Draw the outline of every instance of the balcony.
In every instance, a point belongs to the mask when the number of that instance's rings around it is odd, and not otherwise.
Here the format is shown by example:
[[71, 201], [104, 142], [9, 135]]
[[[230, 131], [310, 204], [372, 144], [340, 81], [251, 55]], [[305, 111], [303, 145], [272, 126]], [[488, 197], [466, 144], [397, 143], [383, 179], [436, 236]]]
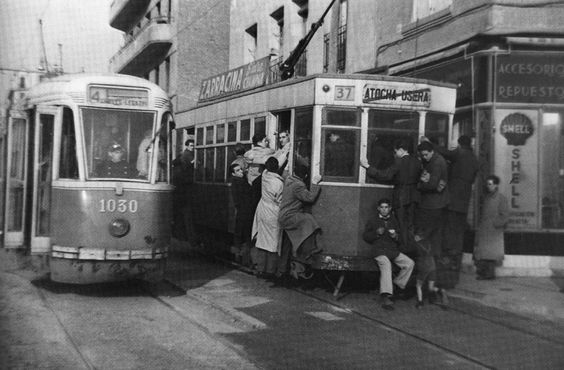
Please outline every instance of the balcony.
[[110, 69], [115, 72], [139, 76], [143, 76], [148, 70], [165, 57], [172, 44], [173, 33], [171, 26], [168, 22], [168, 18], [163, 17], [153, 19], [149, 22], [135, 35], [128, 40], [126, 44], [110, 60]]
[[130, 29], [132, 25], [138, 21], [145, 13], [150, 2], [150, 0], [115, 0], [111, 2], [110, 13], [110, 26], [119, 30], [126, 32]]

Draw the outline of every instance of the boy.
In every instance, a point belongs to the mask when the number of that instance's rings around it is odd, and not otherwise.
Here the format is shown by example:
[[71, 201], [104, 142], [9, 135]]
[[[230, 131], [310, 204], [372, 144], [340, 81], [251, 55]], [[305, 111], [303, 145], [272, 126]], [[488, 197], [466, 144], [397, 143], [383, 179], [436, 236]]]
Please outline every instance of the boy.
[[[403, 290], [408, 282], [414, 267], [414, 262], [410, 258], [399, 251], [399, 225], [397, 220], [392, 215], [391, 201], [388, 199], [381, 199], [378, 204], [376, 217], [369, 220], [366, 225], [363, 235], [363, 239], [374, 246], [374, 253], [376, 261], [380, 270], [380, 294], [383, 308], [387, 310], [393, 310], [393, 302], [391, 299], [393, 292], [393, 283]], [[400, 271], [392, 282], [392, 262], [400, 267]]]
[[431, 243], [422, 230], [418, 230], [413, 237], [414, 239], [417, 251], [416, 268], [416, 282], [417, 302], [415, 308], [420, 309], [423, 305], [423, 295], [422, 291], [423, 285], [427, 280], [428, 284], [428, 290], [430, 294], [429, 299], [431, 303], [436, 299], [437, 293], [441, 298], [441, 305], [445, 306], [448, 304], [448, 300], [445, 290], [435, 287], [436, 273], [436, 268], [434, 258], [432, 251]]

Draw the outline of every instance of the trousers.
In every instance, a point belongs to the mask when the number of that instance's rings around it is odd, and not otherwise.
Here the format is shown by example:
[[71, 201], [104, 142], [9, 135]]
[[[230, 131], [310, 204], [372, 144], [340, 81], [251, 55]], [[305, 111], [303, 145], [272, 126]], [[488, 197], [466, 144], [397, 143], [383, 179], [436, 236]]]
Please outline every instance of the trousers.
[[414, 267], [414, 261], [403, 253], [400, 253], [393, 261], [400, 269], [400, 270], [396, 277], [392, 281], [392, 261], [384, 255], [374, 257], [377, 263], [380, 271], [380, 294], [386, 293], [389, 294], [393, 294], [393, 283], [397, 285], [399, 288], [404, 289], [408, 283]]

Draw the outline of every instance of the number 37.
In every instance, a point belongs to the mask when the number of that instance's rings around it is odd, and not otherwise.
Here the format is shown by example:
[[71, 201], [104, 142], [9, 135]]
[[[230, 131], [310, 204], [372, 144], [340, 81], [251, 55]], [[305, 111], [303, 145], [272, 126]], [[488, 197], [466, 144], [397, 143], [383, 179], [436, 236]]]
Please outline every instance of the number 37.
[[116, 201], [115, 199], [101, 199], [99, 202], [99, 212], [103, 213], [108, 212], [115, 212], [126, 213], [124, 212], [136, 213], [138, 209], [138, 204], [137, 200], [127, 200], [121, 199]]

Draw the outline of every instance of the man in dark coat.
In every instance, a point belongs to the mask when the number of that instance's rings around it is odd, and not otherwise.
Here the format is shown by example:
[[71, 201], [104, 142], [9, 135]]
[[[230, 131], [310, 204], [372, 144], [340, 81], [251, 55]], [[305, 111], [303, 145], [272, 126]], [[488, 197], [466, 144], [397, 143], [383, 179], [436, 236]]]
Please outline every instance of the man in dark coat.
[[448, 188], [446, 187], [448, 183], [448, 172], [446, 160], [438, 153], [434, 151], [433, 144], [427, 141], [422, 141], [417, 148], [422, 159], [423, 169], [417, 187], [421, 193], [421, 197], [416, 216], [416, 228], [426, 230], [429, 236], [433, 251], [433, 255], [437, 258], [441, 256], [442, 240], [442, 236], [447, 207], [449, 202]]
[[451, 150], [434, 145], [434, 149], [442, 155], [448, 162], [448, 179], [449, 203], [447, 211], [443, 244], [443, 256], [442, 263], [439, 268], [444, 264], [447, 269], [454, 272], [444, 288], [452, 288], [458, 283], [463, 249], [463, 239], [467, 224], [467, 216], [469, 204], [472, 192], [472, 186], [477, 174], [479, 170], [479, 162], [472, 150], [471, 145], [471, 137], [463, 135], [458, 138], [458, 148]]
[[320, 230], [320, 226], [312, 215], [304, 211], [304, 205], [315, 202], [319, 194], [321, 189], [318, 185], [321, 181], [321, 177], [318, 175], [313, 177], [311, 190], [308, 190], [303, 180], [307, 175], [308, 168], [304, 166], [296, 166], [294, 174], [287, 177], [285, 181], [279, 212], [279, 223], [291, 245], [291, 249], [287, 243], [283, 243], [279, 267], [277, 275], [281, 275], [286, 273], [290, 257], [290, 253], [294, 260], [290, 273], [296, 278], [301, 277], [306, 277], [305, 265], [311, 264], [311, 257], [320, 251], [317, 247], [316, 240], [316, 233]]
[[381, 170], [370, 166], [366, 160], [361, 160], [361, 166], [366, 168], [367, 175], [380, 181], [391, 181], [394, 185], [392, 204], [395, 210], [400, 226], [400, 240], [404, 249], [407, 250], [409, 244], [408, 239], [408, 231], [413, 231], [415, 212], [420, 199], [420, 195], [417, 186], [421, 171], [421, 164], [420, 160], [409, 153], [409, 144], [407, 140], [399, 140], [394, 143], [395, 160], [392, 166]]
[[230, 177], [231, 187], [231, 192], [236, 214], [235, 218], [234, 245], [236, 249], [236, 256], [240, 257], [242, 265], [250, 266], [250, 250], [252, 226], [255, 208], [251, 185], [249, 185], [242, 168], [238, 163], [233, 163], [230, 167], [231, 179]]
[[96, 174], [100, 177], [111, 178], [132, 178], [132, 173], [129, 164], [124, 158], [125, 150], [121, 145], [116, 143], [117, 144], [110, 145], [107, 152], [108, 158], [99, 164], [96, 170]]

